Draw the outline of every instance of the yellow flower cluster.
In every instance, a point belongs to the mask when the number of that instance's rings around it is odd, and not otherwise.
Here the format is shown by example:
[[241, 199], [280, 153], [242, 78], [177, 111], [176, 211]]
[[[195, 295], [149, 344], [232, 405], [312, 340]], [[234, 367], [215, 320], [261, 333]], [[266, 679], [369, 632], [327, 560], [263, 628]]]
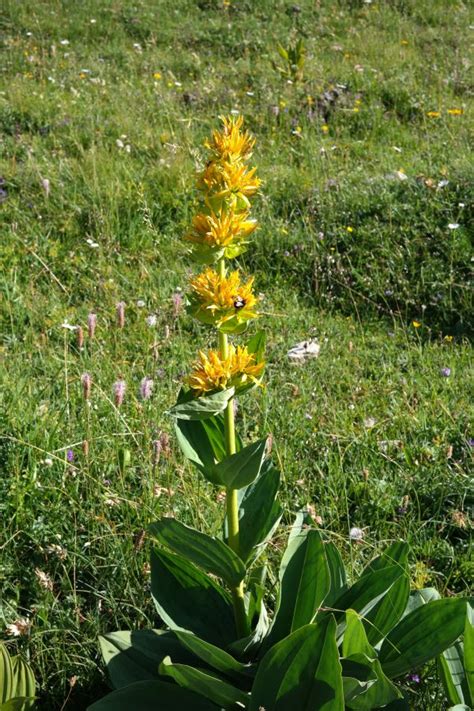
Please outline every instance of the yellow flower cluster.
[[247, 347], [235, 346], [231, 344], [228, 349], [227, 357], [223, 357], [218, 351], [212, 350], [207, 353], [200, 351], [199, 358], [194, 364], [194, 369], [188, 379], [188, 385], [198, 396], [208, 392], [213, 392], [234, 387], [237, 392], [259, 383], [259, 377], [264, 367], [264, 362], [257, 363], [254, 355], [248, 352]]
[[239, 333], [245, 329], [247, 321], [258, 316], [254, 309], [258, 300], [253, 293], [252, 288], [254, 279], [250, 278], [246, 283], [241, 282], [240, 274], [237, 270], [223, 277], [210, 267], [190, 281], [191, 292], [190, 297], [190, 311], [195, 318], [203, 323], [213, 325], [222, 332]]
[[[257, 222], [249, 217], [250, 197], [256, 193], [260, 185], [255, 168], [248, 168], [246, 163], [250, 159], [255, 141], [249, 133], [243, 130], [243, 117], [220, 118], [223, 126], [204, 143], [210, 154], [210, 159], [205, 168], [198, 176], [198, 187], [203, 193], [203, 210], [194, 217], [191, 228], [185, 238], [192, 246], [192, 254], [197, 261], [208, 266], [203, 272], [190, 280], [190, 291], [187, 310], [199, 321], [212, 326], [219, 331], [219, 351], [201, 352], [187, 383], [195, 396], [232, 387], [240, 392], [256, 384], [264, 366], [246, 347], [228, 345], [227, 334], [239, 334], [244, 331], [249, 320], [258, 316], [255, 310], [257, 299], [252, 291], [253, 278], [243, 281], [238, 270], [226, 273], [225, 260], [234, 258], [247, 249], [250, 236], [257, 226]], [[219, 263], [217, 270], [208, 265]]]
[[204, 199], [204, 210], [194, 218], [192, 230], [186, 235], [186, 239], [193, 244], [192, 253], [198, 262], [209, 264], [224, 258], [235, 258], [247, 248], [249, 234], [257, 227], [255, 220], [249, 219], [249, 198], [257, 192], [261, 182], [256, 175], [256, 168], [247, 168], [246, 163], [251, 156], [255, 141], [248, 132], [242, 130], [243, 121], [242, 117], [221, 118], [222, 126], [221, 131], [214, 131], [210, 140], [206, 141], [205, 146], [210, 152], [210, 159], [205, 168], [198, 176], [198, 188], [202, 191]]

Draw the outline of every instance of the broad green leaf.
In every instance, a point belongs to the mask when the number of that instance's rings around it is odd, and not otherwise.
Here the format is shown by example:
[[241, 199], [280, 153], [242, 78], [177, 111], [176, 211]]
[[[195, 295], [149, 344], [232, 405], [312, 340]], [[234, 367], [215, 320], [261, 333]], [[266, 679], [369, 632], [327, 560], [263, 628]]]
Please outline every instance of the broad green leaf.
[[400, 619], [406, 607], [410, 592], [410, 582], [408, 572], [405, 570], [376, 605], [366, 614], [365, 625], [367, 634], [369, 641], [372, 645], [376, 645], [381, 639], [393, 629]]
[[266, 543], [279, 523], [282, 512], [280, 505], [276, 500], [280, 481], [280, 473], [273, 465], [270, 460], [265, 460], [260, 475], [252, 484], [238, 492], [239, 500], [240, 556], [245, 562], [255, 559], [264, 549]]
[[455, 706], [451, 706], [448, 710], [449, 711], [472, 711], [472, 708], [463, 704], [456, 704]]
[[170, 409], [169, 414], [179, 419], [194, 420], [206, 419], [223, 411], [230, 399], [234, 396], [235, 392], [234, 387], [229, 389], [195, 398], [188, 394], [181, 399], [183, 400]]
[[462, 704], [469, 700], [464, 697], [464, 691], [463, 687], [467, 686], [466, 674], [464, 668], [464, 662], [463, 645], [461, 641], [457, 641], [444, 651], [438, 658], [438, 669], [448, 701], [453, 705]]
[[330, 575], [330, 589], [324, 603], [329, 607], [333, 605], [333, 602], [345, 592], [347, 588], [347, 581], [345, 568], [338, 548], [331, 542], [325, 542], [326, 559], [328, 564]]
[[11, 658], [13, 675], [13, 688], [12, 697], [25, 697], [29, 698], [35, 696], [36, 686], [35, 679], [31, 667], [18, 655]]
[[416, 609], [403, 618], [393, 630], [386, 637], [381, 647], [379, 656], [384, 672], [391, 678], [403, 675], [412, 669], [436, 657], [453, 643], [462, 633], [464, 628], [467, 600], [462, 598], [449, 598], [430, 602]]
[[235, 489], [240, 489], [249, 485], [259, 476], [265, 457], [267, 445], [267, 437], [245, 447], [238, 452], [226, 458], [215, 466], [215, 472], [220, 482], [228, 488]]
[[342, 639], [345, 628], [345, 610], [354, 609], [364, 620], [366, 629], [372, 624], [377, 615], [378, 606], [393, 586], [405, 573], [397, 564], [368, 573], [357, 580], [354, 584], [332, 603], [331, 607], [339, 624], [338, 629], [338, 642]]
[[135, 711], [150, 711], [155, 708], [161, 711], [178, 711], [186, 709], [192, 709], [192, 711], [217, 711], [221, 708], [205, 698], [171, 683], [157, 680], [155, 681], [143, 681], [134, 683], [124, 688], [115, 691], [88, 707], [87, 711]]
[[[246, 667], [225, 651], [203, 640], [188, 632], [176, 632], [176, 635], [183, 645], [197, 657], [216, 670], [230, 676], [246, 674]], [[173, 662], [177, 661], [172, 658]]]
[[190, 666], [178, 664], [173, 664], [170, 658], [166, 658], [160, 666], [160, 673], [171, 677], [182, 687], [199, 694], [225, 709], [234, 709], [235, 705], [239, 703], [246, 707], [249, 698], [247, 694], [234, 686], [215, 675]]
[[14, 689], [13, 670], [10, 656], [4, 644], [0, 643], [0, 703], [6, 702], [12, 698]]
[[[343, 655], [350, 661], [366, 667], [370, 674], [370, 681], [352, 689], [350, 696], [346, 696], [346, 704], [350, 708], [366, 711], [384, 706], [390, 702], [401, 697], [400, 693], [391, 681], [384, 674], [374, 649], [368, 640], [364, 626], [358, 614], [352, 610], [348, 610], [346, 614], [346, 629], [343, 642]], [[345, 667], [343, 661], [343, 669], [345, 674]]]
[[264, 644], [265, 651], [270, 646], [297, 629], [313, 621], [330, 588], [330, 574], [325, 553], [325, 546], [318, 531], [307, 528], [297, 535], [291, 536], [281, 562], [279, 575], [280, 581], [279, 595], [274, 620], [268, 637]]
[[341, 667], [335, 637], [335, 622], [333, 617], [329, 616], [315, 623], [304, 626], [273, 646], [266, 654], [260, 663], [252, 689], [250, 711], [259, 711], [262, 707], [270, 711], [328, 711], [344, 711], [344, 706]]
[[287, 51], [282, 45], [278, 44], [277, 46], [277, 50], [281, 57], [286, 61], [290, 60], [289, 59], [289, 55]]
[[189, 631], [214, 644], [224, 647], [236, 638], [233, 613], [229, 595], [220, 586], [191, 563], [177, 555], [154, 549], [151, 555], [151, 590], [157, 610], [164, 621], [171, 629]]
[[440, 599], [440, 594], [435, 588], [426, 588], [413, 591], [410, 593], [405, 610], [401, 618], [402, 619], [410, 613], [421, 606], [431, 601]]
[[464, 631], [464, 664], [466, 676], [466, 684], [465, 697], [470, 706], [474, 707], [474, 611], [471, 604], [467, 603], [466, 616]]
[[231, 548], [222, 541], [209, 536], [183, 524], [172, 518], [164, 518], [149, 525], [149, 530], [161, 543], [169, 548], [174, 552], [186, 558], [202, 569], [221, 578], [232, 587], [238, 585], [245, 576], [246, 570], [242, 561]]
[[0, 711], [29, 711], [33, 709], [35, 704], [35, 698], [15, 697], [4, 703], [0, 704]]
[[249, 353], [253, 354], [257, 363], [262, 361], [263, 357], [265, 348], [266, 339], [266, 335], [264, 331], [258, 331], [249, 340], [247, 344], [247, 349]]
[[398, 564], [405, 570], [408, 560], [409, 547], [407, 543], [403, 541], [396, 541], [389, 546], [383, 553], [371, 561], [363, 571], [361, 577], [377, 570], [385, 568], [394, 564]]
[[196, 662], [197, 658], [181, 645], [174, 632], [162, 630], [153, 630], [118, 631], [109, 633], [99, 637], [101, 650], [113, 688], [121, 688], [135, 682], [158, 678], [158, 666], [166, 656], [171, 656], [176, 662], [191, 664]]
[[203, 474], [211, 483], [221, 484], [214, 470], [215, 464], [226, 456], [223, 417], [215, 416], [204, 420], [189, 420], [177, 419], [175, 423], [175, 429], [179, 445], [183, 453]]

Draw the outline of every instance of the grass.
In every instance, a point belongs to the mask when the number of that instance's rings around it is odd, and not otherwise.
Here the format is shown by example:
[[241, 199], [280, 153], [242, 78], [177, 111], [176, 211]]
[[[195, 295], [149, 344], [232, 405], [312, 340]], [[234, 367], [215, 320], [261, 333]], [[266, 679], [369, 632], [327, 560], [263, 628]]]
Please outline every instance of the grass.
[[[472, 459], [472, 291], [469, 287], [472, 165], [468, 153], [472, 88], [468, 82], [468, 3], [418, 0], [391, 2], [234, 2], [149, 0], [70, 3], [7, 1], [2, 19], [4, 54], [0, 115], [4, 144], [0, 166], [4, 235], [0, 244], [2, 271], [0, 424], [1, 586], [0, 624], [30, 617], [31, 633], [17, 640], [4, 637], [30, 657], [40, 686], [40, 709], [82, 709], [107, 689], [96, 640], [101, 631], [158, 624], [149, 596], [147, 523], [166, 512], [213, 531], [222, 508], [216, 492], [185, 465], [172, 437], [170, 448], [156, 463], [153, 442], [171, 427], [165, 410], [173, 403], [183, 372], [209, 335], [182, 313], [174, 315], [173, 295], [185, 287], [190, 264], [181, 238], [195, 209], [194, 172], [205, 156], [201, 144], [221, 113], [240, 110], [257, 138], [256, 161], [265, 184], [257, 209], [261, 230], [241, 265], [255, 273], [263, 301], [268, 342], [267, 388], [253, 401], [240, 403], [239, 424], [248, 437], [271, 430], [283, 476], [282, 499], [288, 525], [297, 509], [307, 505], [340, 542], [345, 557], [356, 570], [387, 541], [402, 537], [411, 543], [413, 585], [434, 585], [445, 594], [465, 592], [473, 571], [469, 553]], [[307, 47], [302, 83], [288, 84], [271, 62], [284, 66], [276, 46], [293, 44], [300, 36]], [[413, 693], [413, 709], [443, 709], [435, 670], [426, 670]], [[286, 354], [292, 345], [311, 336], [321, 341], [320, 357], [302, 366], [291, 365]], [[78, 347], [77, 334], [61, 326], [66, 321], [86, 330], [89, 312], [99, 315], [95, 338]], [[111, 385], [120, 377], [128, 384], [123, 406], [115, 406]], [[138, 398], [139, 383], [146, 374], [156, 381], [151, 400]], [[88, 371], [93, 380], [90, 408], [82, 397], [81, 375]], [[116, 327], [116, 302], [126, 302], [125, 328]], [[350, 543], [348, 534], [353, 525], [365, 530], [362, 543]]]

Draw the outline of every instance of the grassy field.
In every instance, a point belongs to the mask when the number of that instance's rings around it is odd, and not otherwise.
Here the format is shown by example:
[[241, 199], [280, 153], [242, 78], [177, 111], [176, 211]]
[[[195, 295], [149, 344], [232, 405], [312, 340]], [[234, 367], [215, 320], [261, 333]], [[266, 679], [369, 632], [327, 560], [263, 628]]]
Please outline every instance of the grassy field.
[[[266, 389], [250, 402], [241, 401], [237, 422], [248, 436], [272, 431], [283, 476], [282, 500], [287, 525], [300, 507], [308, 506], [319, 523], [339, 540], [345, 557], [355, 571], [386, 542], [401, 537], [411, 542], [413, 586], [434, 585], [444, 594], [464, 593], [474, 573], [469, 548], [474, 440], [472, 347], [472, 161], [469, 156], [473, 86], [469, 82], [469, 3], [452, 0], [335, 1], [231, 0], [147, 0], [5, 1], [2, 19], [3, 66], [0, 99], [1, 175], [0, 444], [0, 637], [29, 656], [38, 679], [42, 710], [83, 709], [107, 689], [96, 637], [105, 630], [158, 625], [149, 592], [147, 523], [166, 512], [213, 531], [222, 505], [218, 494], [185, 464], [172, 437], [166, 410], [173, 403], [183, 374], [208, 337], [179, 307], [191, 265], [182, 239], [195, 209], [194, 173], [204, 160], [203, 140], [224, 112], [241, 112], [258, 141], [254, 158], [264, 185], [255, 207], [261, 230], [240, 265], [255, 273], [265, 314], [260, 323], [268, 337]], [[428, 669], [417, 684], [408, 680], [415, 709], [443, 710], [435, 669]], [[302, 38], [306, 53], [302, 76], [292, 80], [276, 48], [294, 46]], [[320, 357], [300, 366], [289, 363], [288, 348], [309, 337], [321, 342]], [[15, 639], [7, 634], [7, 625], [27, 617], [28, 633]], [[144, 402], [137, 392], [144, 376], [154, 379], [153, 396]], [[117, 408], [112, 388], [117, 379], [127, 383], [124, 403]], [[82, 374], [93, 377], [91, 407], [83, 401]], [[88, 313], [98, 314], [94, 339], [87, 337]], [[125, 302], [125, 327], [117, 327], [116, 303]], [[348, 539], [352, 526], [364, 530], [361, 542]], [[163, 450], [157, 462], [155, 441], [161, 438]]]

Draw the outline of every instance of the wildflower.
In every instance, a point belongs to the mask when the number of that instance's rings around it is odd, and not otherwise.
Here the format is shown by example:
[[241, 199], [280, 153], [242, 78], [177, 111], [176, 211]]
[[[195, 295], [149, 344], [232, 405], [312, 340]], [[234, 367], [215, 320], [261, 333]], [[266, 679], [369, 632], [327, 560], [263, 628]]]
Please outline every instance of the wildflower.
[[157, 318], [156, 314], [151, 314], [146, 318], [146, 322], [148, 326], [152, 327], [156, 326], [157, 322]]
[[154, 72], [153, 77], [156, 80], [160, 80], [162, 77], [161, 73], [159, 72]]
[[113, 388], [114, 399], [116, 407], [120, 407], [123, 402], [126, 390], [126, 383], [123, 379], [119, 379], [114, 383]]
[[414, 683], [419, 684], [421, 681], [419, 674], [415, 673], [411, 673], [409, 676], [409, 680]]
[[430, 111], [426, 113], [427, 117], [432, 118], [439, 118], [440, 116], [441, 115], [439, 111]]
[[472, 437], [467, 440], [467, 444], [470, 448], [474, 448], [474, 438]]
[[154, 383], [152, 379], [146, 376], [141, 380], [140, 387], [140, 396], [142, 400], [147, 400], [151, 397]]
[[256, 362], [255, 356], [248, 352], [247, 347], [238, 346], [236, 347], [231, 344], [228, 349], [228, 354], [224, 357], [217, 351], [212, 350], [205, 354], [202, 350], [199, 354], [199, 358], [194, 364], [194, 370], [188, 378], [188, 384], [197, 396], [207, 392], [211, 392], [235, 387], [238, 392], [255, 384], [259, 384], [258, 376], [262, 373], [264, 362]]
[[447, 367], [443, 367], [442, 369], [441, 367], [440, 374], [444, 377], [449, 377], [451, 374], [451, 368]]
[[321, 127], [322, 132], [324, 133], [328, 133], [329, 131], [329, 126], [327, 124], [323, 124]]
[[256, 193], [261, 183], [260, 179], [255, 176], [256, 168], [249, 169], [237, 162], [225, 161], [219, 162], [211, 160], [198, 177], [198, 187], [206, 193], [205, 199], [210, 209], [221, 208], [224, 201], [229, 208], [241, 210], [247, 210], [250, 204], [248, 198]]
[[350, 540], [356, 541], [359, 542], [363, 540], [364, 536], [364, 531], [360, 528], [356, 527], [352, 527], [349, 532], [349, 536]]
[[190, 310], [193, 316], [203, 323], [213, 325], [223, 332], [234, 333], [243, 331], [247, 321], [258, 316], [254, 309], [257, 299], [252, 292], [253, 277], [246, 282], [241, 282], [240, 274], [238, 270], [232, 272], [227, 276], [222, 277], [210, 267], [191, 280], [190, 284], [192, 292], [190, 298]]
[[448, 109], [447, 112], [449, 115], [458, 116], [463, 114], [463, 109], [459, 108], [451, 108], [453, 109]]
[[159, 462], [161, 454], [162, 448], [161, 440], [159, 439], [155, 439], [152, 444], [153, 448], [153, 464], [156, 466]]
[[74, 460], [74, 453], [72, 449], [68, 449], [66, 454], [66, 458], [69, 463], [72, 463]]
[[83, 373], [81, 377], [81, 381], [83, 389], [83, 394], [85, 401], [89, 400], [91, 395], [92, 379], [89, 373]]
[[125, 324], [125, 303], [122, 301], [117, 303], [116, 308], [117, 324], [119, 328], [123, 328]]
[[48, 198], [50, 193], [50, 183], [49, 179], [45, 178], [44, 177], [41, 181], [42, 187], [44, 191], [46, 198]]
[[448, 225], [448, 229], [453, 230], [455, 230], [459, 228], [460, 226], [460, 224], [458, 223], [449, 223]]
[[31, 621], [26, 618], [20, 618], [15, 621], [6, 625], [6, 631], [7, 635], [14, 637], [24, 636], [29, 633], [31, 626]]
[[93, 339], [95, 334], [96, 327], [97, 321], [97, 315], [94, 313], [90, 313], [89, 312], [87, 321], [88, 325], [88, 334], [90, 339]]
[[413, 327], [417, 329], [421, 327], [422, 324], [418, 321], [414, 320], [412, 323]]
[[173, 306], [173, 318], [177, 318], [182, 308], [183, 302], [183, 298], [182, 294], [178, 291], [173, 294], [172, 298]]
[[77, 346], [80, 351], [83, 348], [84, 340], [84, 334], [83, 330], [81, 326], [78, 326], [77, 331], [77, 337], [76, 335], [77, 341]]
[[53, 582], [49, 575], [43, 571], [38, 568], [35, 569], [35, 574], [38, 580], [40, 587], [51, 592], [53, 591]]
[[186, 240], [196, 245], [193, 251], [194, 255], [200, 261], [216, 260], [222, 257], [231, 258], [237, 256], [246, 250], [249, 235], [257, 228], [257, 221], [249, 219], [249, 212], [234, 213], [232, 210], [197, 214], [193, 219], [191, 232], [186, 236]]
[[205, 147], [211, 151], [217, 160], [222, 161], [231, 161], [244, 160], [250, 158], [255, 142], [248, 131], [241, 131], [243, 123], [243, 116], [226, 118], [220, 116], [223, 126], [220, 131], [213, 131], [211, 139], [205, 142]]
[[347, 226], [346, 229], [347, 232], [352, 233], [354, 230], [352, 226]]

